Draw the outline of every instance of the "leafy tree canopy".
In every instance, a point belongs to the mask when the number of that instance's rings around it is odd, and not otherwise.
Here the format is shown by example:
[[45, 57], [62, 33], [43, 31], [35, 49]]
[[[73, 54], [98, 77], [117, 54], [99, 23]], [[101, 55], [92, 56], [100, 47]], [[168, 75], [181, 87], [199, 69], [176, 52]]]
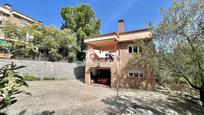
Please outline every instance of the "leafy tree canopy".
[[[162, 9], [162, 19], [158, 26], [154, 30], [153, 34], [155, 46], [157, 52], [153, 53], [147, 49], [143, 50], [142, 56], [134, 56], [141, 59], [140, 63], [146, 68], [150, 70], [154, 70], [154, 73], [159, 73], [160, 76], [163, 75], [170, 77], [174, 77], [185, 80], [189, 85], [200, 92], [200, 99], [203, 103], [204, 107], [204, 0], [175, 0], [169, 9], [165, 10]], [[138, 59], [133, 61], [138, 62]], [[147, 47], [149, 46], [144, 46]]]
[[89, 5], [83, 4], [84, 5], [75, 6], [77, 7], [72, 7], [66, 6], [61, 9], [61, 15], [64, 21], [62, 24], [62, 29], [68, 28], [69, 29], [76, 33], [77, 41], [78, 44], [81, 49], [78, 49], [82, 52], [85, 48], [85, 45], [83, 41], [84, 38], [96, 35], [100, 33], [100, 29], [101, 21], [98, 19], [96, 19], [95, 14], [93, 10]]
[[[6, 37], [10, 39], [12, 43], [11, 51], [14, 56], [15, 57], [26, 58], [24, 57], [31, 58], [40, 58], [40, 60], [48, 60], [52, 61], [65, 60], [71, 61], [75, 59], [78, 48], [76, 40], [76, 35], [71, 30], [67, 29], [59, 30], [52, 26], [44, 26], [37, 24], [31, 24], [24, 27], [20, 28], [8, 23], [6, 23], [3, 30], [5, 33]], [[70, 49], [68, 45], [72, 47]], [[41, 59], [44, 58], [46, 59]]]

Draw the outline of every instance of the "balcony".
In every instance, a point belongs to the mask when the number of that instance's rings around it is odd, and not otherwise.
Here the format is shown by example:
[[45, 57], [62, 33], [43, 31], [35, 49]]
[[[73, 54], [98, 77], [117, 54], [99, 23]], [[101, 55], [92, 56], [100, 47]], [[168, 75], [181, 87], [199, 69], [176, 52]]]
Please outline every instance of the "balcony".
[[99, 50], [91, 49], [87, 52], [86, 60], [86, 64], [94, 66], [101, 66], [99, 67], [104, 66], [111, 66], [111, 65], [116, 63], [119, 62], [119, 58], [118, 51], [116, 52], [103, 51]]

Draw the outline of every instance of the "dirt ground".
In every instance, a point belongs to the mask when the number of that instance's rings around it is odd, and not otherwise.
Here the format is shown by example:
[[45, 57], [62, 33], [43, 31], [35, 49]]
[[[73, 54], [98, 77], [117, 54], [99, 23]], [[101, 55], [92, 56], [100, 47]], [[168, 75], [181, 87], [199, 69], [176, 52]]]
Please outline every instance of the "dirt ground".
[[29, 90], [32, 94], [32, 96], [22, 95], [18, 95], [18, 102], [7, 109], [8, 115], [96, 115], [94, 114], [101, 115], [106, 115], [123, 114], [152, 115], [156, 114], [160, 115], [171, 114], [184, 114], [190, 115], [188, 114], [199, 115], [204, 114], [204, 110], [200, 107], [194, 104], [190, 103], [178, 98], [172, 97], [156, 92], [137, 90], [123, 89], [119, 90], [119, 96], [116, 101], [116, 90], [106, 87], [98, 85], [87, 85], [78, 80], [64, 80], [60, 81], [37, 81], [29, 82]]

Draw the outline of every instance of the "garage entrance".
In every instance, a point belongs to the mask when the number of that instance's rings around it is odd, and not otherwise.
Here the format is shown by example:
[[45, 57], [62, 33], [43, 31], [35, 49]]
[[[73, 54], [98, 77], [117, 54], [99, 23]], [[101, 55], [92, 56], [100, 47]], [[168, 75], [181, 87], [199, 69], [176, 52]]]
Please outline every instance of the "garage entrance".
[[111, 69], [109, 68], [92, 68], [90, 72], [91, 82], [92, 83], [101, 84], [110, 86], [111, 84]]

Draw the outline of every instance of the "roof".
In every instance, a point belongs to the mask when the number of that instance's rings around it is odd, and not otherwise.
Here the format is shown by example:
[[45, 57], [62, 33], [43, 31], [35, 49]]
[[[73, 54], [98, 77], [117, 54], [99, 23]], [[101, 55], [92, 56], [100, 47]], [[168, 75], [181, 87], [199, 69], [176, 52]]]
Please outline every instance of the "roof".
[[143, 29], [135, 30], [134, 30], [121, 33], [119, 33], [119, 35], [128, 34], [139, 32], [147, 31], [151, 29], [148, 28]]
[[84, 42], [88, 42], [99, 41], [104, 40], [117, 39], [118, 40], [119, 39], [119, 35], [116, 33], [108, 33], [110, 34], [105, 34], [94, 37], [92, 37], [84, 39]]
[[106, 36], [117, 35], [115, 36], [119, 37], [118, 33], [114, 32], [111, 33], [109, 33], [100, 35], [92, 36], [84, 39], [90, 39], [98, 37], [102, 37]]
[[[148, 36], [150, 35], [146, 36], [148, 35], [143, 36], [145, 35], [141, 35], [141, 33], [142, 31], [142, 34], [146, 34], [151, 33], [150, 29], [148, 28], [144, 28], [146, 29], [142, 29], [130, 31], [119, 33], [114, 32], [105, 34], [99, 35], [93, 37], [85, 38], [84, 41], [87, 42], [94, 41], [96, 39], [103, 39], [100, 37], [106, 37], [106, 38], [114, 36], [114, 35], [117, 36], [119, 42], [126, 41], [132, 41], [134, 39], [141, 39], [143, 37], [148, 38], [152, 38]], [[131, 35], [131, 37], [128, 39], [124, 39], [124, 35]], [[137, 34], [137, 37], [133, 37], [136, 35], [132, 35], [130, 34]], [[140, 35], [138, 35], [139, 33]]]
[[41, 21], [35, 19], [22, 13], [15, 10], [11, 10], [10, 8], [10, 10], [5, 8], [2, 6], [1, 8], [0, 6], [0, 11], [8, 15], [15, 13], [15, 15], [19, 15], [18, 16], [30, 21], [38, 22], [41, 23]]
[[14, 12], [24, 16], [34, 21], [41, 23], [41, 21], [35, 19], [22, 13], [15, 10], [10, 11], [13, 12]]

